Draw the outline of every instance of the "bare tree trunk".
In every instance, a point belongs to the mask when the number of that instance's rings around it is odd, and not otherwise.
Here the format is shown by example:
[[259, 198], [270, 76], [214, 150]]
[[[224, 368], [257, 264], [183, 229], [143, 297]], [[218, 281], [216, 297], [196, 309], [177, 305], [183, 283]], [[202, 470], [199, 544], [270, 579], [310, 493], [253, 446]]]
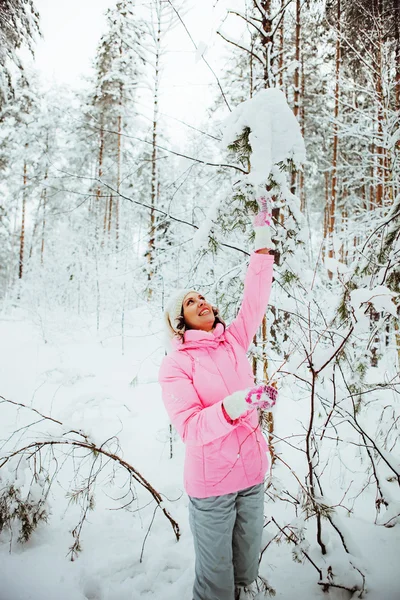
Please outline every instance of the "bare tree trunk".
[[[300, 99], [300, 44], [301, 24], [300, 20], [301, 14], [301, 9], [300, 0], [296, 0], [296, 14], [295, 37], [295, 57], [296, 65], [294, 73], [294, 102], [293, 111], [297, 120], [300, 121], [300, 107], [299, 103]], [[291, 175], [291, 192], [295, 195], [297, 186], [296, 184], [297, 178], [297, 174], [294, 170]]]
[[[396, 79], [395, 88], [395, 104], [396, 110], [400, 115], [400, 21], [400, 0], [395, 0], [394, 4], [395, 12], [394, 20], [395, 26], [395, 37], [396, 41], [395, 58]], [[398, 177], [393, 183], [393, 196], [396, 197], [400, 192], [400, 183]], [[400, 154], [400, 136], [399, 136], [396, 143], [396, 151], [399, 156]]]
[[365, 183], [364, 183], [361, 190], [362, 203], [362, 207], [364, 211], [367, 211], [368, 209], [367, 202], [367, 198], [366, 187]]
[[377, 157], [377, 167], [376, 202], [376, 206], [382, 206], [390, 200], [387, 196], [391, 186], [386, 186], [386, 181], [388, 177], [389, 163], [384, 141], [385, 102], [383, 87], [384, 71], [382, 52], [383, 42], [382, 28], [383, 26], [383, 10], [380, 0], [374, 0], [375, 25], [377, 32], [377, 36], [375, 52], [376, 54], [376, 68], [373, 70], [376, 76], [375, 85], [377, 98], [378, 122], [378, 145], [376, 149]]
[[[369, 210], [373, 210], [376, 206], [375, 201], [375, 192], [374, 181], [375, 179], [374, 158], [373, 159], [371, 164], [370, 173], [369, 196]], [[375, 147], [374, 143], [371, 143], [371, 147], [370, 152], [371, 156], [374, 157]]]
[[346, 204], [347, 190], [346, 188], [343, 189], [342, 206], [341, 212], [342, 216], [342, 222], [341, 226], [343, 235], [343, 240], [342, 245], [340, 251], [340, 259], [342, 263], [346, 263], [346, 258], [348, 254], [348, 237], [346, 234], [348, 227], [348, 213]]
[[[119, 196], [121, 177], [121, 164], [122, 154], [121, 150], [122, 138], [122, 111], [123, 85], [120, 81], [119, 90], [119, 112], [117, 126], [118, 135], [117, 142], [117, 183], [116, 187], [117, 191], [117, 195], [115, 199], [115, 212], [116, 248], [118, 251], [119, 237]], [[121, 58], [123, 53], [122, 46], [122, 40], [121, 39], [119, 50], [120, 56]]]
[[[23, 170], [23, 180], [22, 203], [21, 230], [20, 231], [20, 241], [19, 264], [19, 279], [22, 279], [23, 273], [24, 252], [25, 238], [25, 224], [26, 202], [26, 198], [27, 190], [26, 192], [27, 182], [27, 163], [25, 159]], [[28, 144], [25, 144], [25, 149], [28, 149]]]
[[[119, 235], [119, 196], [121, 176], [121, 142], [122, 122], [122, 118], [120, 114], [118, 117], [118, 131], [117, 154], [117, 185], [116, 187], [117, 191], [117, 195], [115, 199], [115, 222], [116, 248], [118, 251]], [[122, 97], [122, 90], [121, 88], [120, 101], [120, 109], [121, 111]], [[122, 83], [121, 86], [122, 89]]]
[[328, 226], [329, 204], [329, 172], [325, 170], [324, 174], [325, 190], [325, 203], [323, 223], [323, 236], [326, 246], [328, 243], [327, 239], [328, 237]]
[[[336, 62], [335, 73], [335, 103], [334, 112], [333, 135], [333, 147], [332, 168], [331, 195], [328, 214], [328, 229], [327, 233], [328, 249], [328, 257], [334, 258], [333, 239], [333, 235], [335, 227], [335, 217], [337, 197], [337, 190], [338, 186], [337, 175], [338, 145], [338, 120], [339, 110], [340, 88], [340, 74], [341, 52], [341, 43], [340, 39], [341, 31], [341, 0], [337, 0], [337, 30], [336, 51], [335, 64]], [[328, 271], [329, 278], [332, 279], [333, 273]]]
[[[103, 173], [103, 165], [104, 143], [104, 135], [103, 122], [100, 125], [100, 136], [99, 151], [97, 173], [99, 181], [96, 191], [96, 200], [94, 209], [95, 217], [95, 234], [96, 240], [98, 237], [98, 221], [100, 210], [100, 206], [101, 188], [100, 181], [102, 177]], [[104, 226], [103, 228], [105, 233], [106, 227], [106, 221], [107, 209], [106, 207], [104, 221]], [[107, 198], [106, 201], [107, 204]]]
[[295, 55], [296, 67], [294, 73], [294, 113], [297, 119], [299, 119], [300, 109], [300, 105], [299, 101], [300, 97], [300, 51], [301, 29], [301, 7], [300, 0], [296, 0], [296, 15], [295, 38]]
[[255, 6], [261, 14], [261, 19], [262, 23], [261, 28], [262, 32], [261, 34], [261, 43], [263, 48], [264, 64], [264, 73], [263, 77], [264, 83], [264, 87], [267, 88], [273, 87], [275, 83], [275, 77], [272, 70], [272, 52], [273, 48], [272, 29], [272, 22], [270, 13], [271, 9], [271, 0], [261, 0], [261, 2], [255, 1]]
[[[273, 442], [274, 432], [274, 418], [272, 413], [266, 413], [265, 418], [268, 434], [268, 444], [271, 457], [271, 471], [276, 461], [276, 456]], [[265, 382], [269, 381], [268, 370], [268, 360], [266, 351], [267, 339], [267, 319], [265, 314], [262, 321], [262, 338], [263, 350], [262, 354], [263, 368], [263, 378]]]
[[108, 234], [110, 234], [111, 230], [112, 217], [113, 207], [113, 196], [114, 195], [110, 194], [109, 201], [109, 208], [108, 227]]
[[[101, 179], [103, 172], [102, 168], [103, 166], [104, 141], [104, 131], [102, 126], [101, 125], [100, 132], [100, 143], [99, 147], [98, 168], [98, 178]], [[101, 191], [100, 184], [99, 184], [96, 191], [96, 198], [98, 201], [101, 195]]]
[[103, 224], [103, 232], [105, 236], [105, 234], [107, 230], [107, 225], [109, 213], [109, 198], [110, 197], [106, 196], [105, 201], [104, 213]]
[[154, 261], [155, 241], [155, 209], [158, 192], [158, 186], [157, 181], [158, 177], [157, 154], [157, 147], [158, 105], [159, 84], [160, 72], [160, 61], [161, 21], [161, 6], [157, 1], [157, 31], [155, 61], [155, 82], [153, 108], [153, 123], [152, 146], [152, 160], [151, 183], [151, 202], [150, 219], [149, 236], [147, 257], [149, 266], [148, 273], [149, 288], [148, 289], [148, 298], [150, 299], [152, 295], [152, 288], [150, 284], [154, 275], [154, 269], [153, 265]]
[[249, 97], [251, 98], [253, 97], [254, 85], [254, 75], [253, 71], [254, 67], [253, 65], [254, 43], [255, 38], [254, 34], [251, 34], [251, 51], [249, 55], [249, 84], [250, 82]]
[[[305, 85], [305, 77], [304, 62], [304, 58], [302, 55], [301, 60], [301, 97], [300, 116], [301, 132], [304, 139], [305, 133], [305, 111], [304, 107]], [[300, 207], [303, 214], [306, 212], [306, 202], [304, 184], [304, 173], [302, 169], [299, 174], [300, 202]]]
[[44, 258], [45, 237], [46, 219], [47, 197], [47, 189], [46, 184], [48, 177], [48, 171], [46, 168], [46, 171], [44, 181], [45, 183], [43, 191], [42, 200], [43, 217], [42, 218], [42, 228], [41, 251], [41, 263], [43, 266]]
[[397, 358], [398, 364], [397, 366], [399, 370], [400, 368], [400, 327], [397, 320], [396, 322], [395, 320], [394, 328], [395, 326], [395, 337], [397, 353]]
[[[395, 65], [396, 73], [395, 94], [396, 110], [400, 112], [400, 0], [395, 0], [395, 13], [394, 17], [395, 35], [396, 44], [395, 55]], [[400, 151], [400, 139], [398, 139], [397, 143], [397, 147]]]
[[[257, 368], [258, 362], [256, 354], [254, 354], [252, 358], [252, 363], [253, 375], [256, 380], [257, 377]], [[253, 342], [255, 347], [257, 347], [258, 344], [257, 339], [257, 333], [256, 333], [253, 338]]]
[[[382, 51], [381, 24], [380, 15], [376, 22], [379, 33], [377, 41], [376, 64], [377, 62], [376, 75], [377, 113], [377, 119], [378, 127], [377, 136], [378, 144], [376, 149], [377, 157], [377, 173], [376, 196], [376, 206], [379, 207], [383, 205], [385, 193], [385, 176], [386, 154], [384, 146], [383, 137], [384, 105], [384, 101], [382, 85]], [[377, 2], [377, 8], [379, 12], [379, 5]]]
[[284, 8], [285, 0], [281, 0], [281, 9], [283, 12], [279, 29], [279, 63], [278, 61], [279, 68], [278, 73], [279, 71], [279, 86], [282, 91], [284, 91], [283, 73], [284, 59], [284, 38], [285, 16], [285, 10]]

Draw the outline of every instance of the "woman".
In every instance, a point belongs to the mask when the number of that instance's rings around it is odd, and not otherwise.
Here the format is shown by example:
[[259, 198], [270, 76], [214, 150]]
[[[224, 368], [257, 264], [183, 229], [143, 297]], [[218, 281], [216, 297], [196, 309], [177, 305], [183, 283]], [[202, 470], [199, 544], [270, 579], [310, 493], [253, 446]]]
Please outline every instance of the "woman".
[[238, 315], [228, 328], [219, 317], [217, 309], [195, 290], [181, 290], [174, 295], [165, 312], [167, 327], [173, 339], [174, 350], [164, 358], [159, 376], [164, 402], [171, 421], [186, 445], [184, 480], [189, 499], [189, 518], [194, 541], [196, 560], [193, 600], [232, 600], [254, 597], [263, 524], [264, 478], [269, 466], [267, 445], [258, 424], [258, 407], [270, 410], [275, 403], [276, 391], [269, 386], [254, 386], [254, 378], [246, 353], [261, 322], [266, 309], [272, 284], [273, 254], [269, 230], [270, 213], [265, 197], [259, 199], [261, 209], [254, 222], [256, 232], [255, 251], [251, 256], [245, 280], [243, 300]]

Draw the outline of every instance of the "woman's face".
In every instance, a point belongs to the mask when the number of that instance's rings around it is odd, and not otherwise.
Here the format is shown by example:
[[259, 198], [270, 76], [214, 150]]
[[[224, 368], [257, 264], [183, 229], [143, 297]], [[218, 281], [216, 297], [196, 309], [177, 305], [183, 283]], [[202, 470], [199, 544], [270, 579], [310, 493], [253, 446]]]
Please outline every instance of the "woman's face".
[[204, 296], [196, 292], [189, 292], [185, 297], [183, 303], [183, 314], [187, 330], [188, 329], [196, 329], [208, 331], [212, 330], [215, 319], [215, 316], [212, 309], [212, 305], [205, 300]]

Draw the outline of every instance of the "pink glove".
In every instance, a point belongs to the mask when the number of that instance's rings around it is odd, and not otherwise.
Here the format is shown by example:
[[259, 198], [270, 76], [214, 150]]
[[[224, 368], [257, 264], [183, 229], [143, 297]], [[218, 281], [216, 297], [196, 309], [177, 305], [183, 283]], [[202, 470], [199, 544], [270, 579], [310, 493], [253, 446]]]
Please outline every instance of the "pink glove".
[[273, 387], [269, 385], [259, 385], [252, 388], [235, 392], [223, 400], [223, 407], [228, 416], [231, 420], [235, 420], [248, 411], [253, 408], [262, 408], [260, 409], [271, 411], [276, 402], [277, 396], [277, 390]]
[[262, 409], [271, 409], [275, 405], [278, 394], [277, 390], [273, 386], [269, 385], [261, 385], [253, 387], [249, 390], [244, 400], [251, 406], [248, 407], [258, 407]]
[[253, 225], [255, 232], [255, 250], [266, 248], [273, 249], [275, 246], [271, 239], [270, 227], [272, 222], [272, 200], [269, 193], [267, 192], [256, 199], [259, 206], [259, 211], [253, 220]]
[[259, 211], [254, 218], [253, 223], [254, 227], [261, 227], [270, 226], [272, 221], [272, 201], [270, 196], [267, 194], [259, 197], [257, 200], [259, 207]]

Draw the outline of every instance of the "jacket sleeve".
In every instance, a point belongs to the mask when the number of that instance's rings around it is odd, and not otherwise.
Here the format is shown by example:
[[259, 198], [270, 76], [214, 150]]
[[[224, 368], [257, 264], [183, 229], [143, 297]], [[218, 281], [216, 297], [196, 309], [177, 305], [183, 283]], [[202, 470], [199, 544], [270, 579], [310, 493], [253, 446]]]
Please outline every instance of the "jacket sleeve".
[[274, 259], [273, 255], [257, 253], [252, 253], [244, 284], [244, 293], [242, 303], [237, 316], [227, 329], [227, 333], [229, 332], [246, 351], [247, 351], [257, 330], [260, 325], [268, 305], [272, 284], [273, 267]]
[[163, 360], [159, 374], [159, 380], [162, 390], [162, 397], [171, 422], [174, 426], [183, 440], [187, 445], [198, 446], [207, 444], [228, 434], [239, 424], [239, 420], [231, 421], [225, 417], [221, 401], [209, 407], [203, 406], [191, 379], [173, 358], [166, 356]]

